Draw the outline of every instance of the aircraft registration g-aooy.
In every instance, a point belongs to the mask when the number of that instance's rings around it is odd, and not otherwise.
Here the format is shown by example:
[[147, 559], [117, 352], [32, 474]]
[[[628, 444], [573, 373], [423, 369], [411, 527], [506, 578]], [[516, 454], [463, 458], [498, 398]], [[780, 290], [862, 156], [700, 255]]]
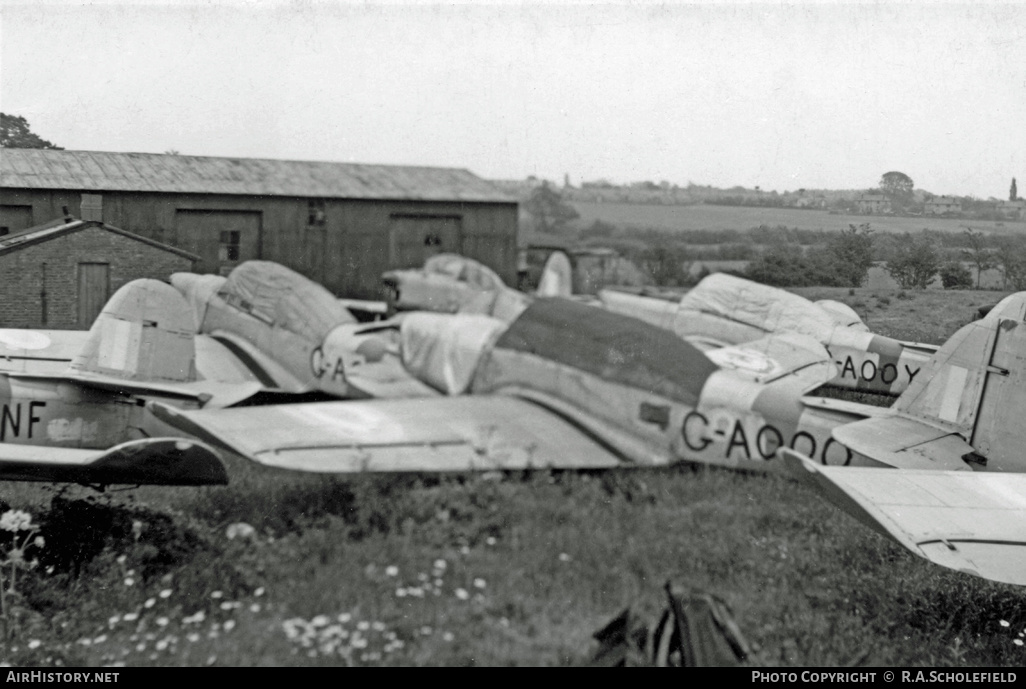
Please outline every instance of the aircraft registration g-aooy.
[[262, 261], [248, 261], [237, 266], [227, 277], [175, 272], [170, 281], [193, 307], [198, 331], [230, 350], [269, 389], [292, 394], [319, 393], [344, 398], [434, 396], [436, 392], [408, 374], [390, 349], [388, 337], [395, 324], [386, 323], [362, 324], [324, 287], [277, 263]]
[[859, 459], [829, 436], [832, 428], [882, 412], [881, 408], [832, 400], [803, 399], [801, 395], [834, 377], [835, 367], [820, 343], [792, 332], [705, 353], [671, 333], [633, 318], [557, 298], [535, 300], [511, 323], [484, 315], [415, 313], [405, 316], [400, 327], [400, 353], [406, 369], [446, 398], [360, 400], [193, 411], [151, 405], [157, 415], [176, 428], [266, 465], [320, 472], [483, 470], [537, 468], [603, 468], [664, 465], [685, 460], [746, 469], [767, 469], [780, 446], [797, 448], [826, 463], [845, 464]]
[[820, 492], [825, 498], [917, 554], [940, 565], [993, 580], [1026, 586], [1026, 346], [1026, 292], [1005, 297], [986, 317], [962, 328], [948, 341], [886, 414], [834, 429], [834, 439], [891, 469], [823, 467], [794, 452], [783, 452], [791, 472]]
[[705, 278], [677, 303], [604, 289], [599, 296], [605, 308], [639, 318], [669, 330], [701, 346], [710, 347], [738, 344], [758, 339], [772, 333], [795, 332], [810, 336], [825, 346], [837, 367], [838, 375], [829, 383], [835, 386], [899, 396], [919, 374], [923, 366], [937, 349], [932, 345], [904, 342], [871, 333], [855, 312], [845, 304], [828, 300], [813, 302], [792, 293], [726, 274], [714, 274]]
[[218, 455], [203, 442], [166, 435], [169, 429], [147, 411], [144, 404], [152, 400], [186, 408], [231, 404], [253, 395], [261, 386], [257, 383], [200, 380], [195, 363], [193, 314], [174, 288], [155, 280], [138, 280], [123, 286], [109, 301], [87, 334], [0, 329], [0, 480], [23, 480], [73, 482], [94, 485], [123, 484], [197, 485], [227, 484], [227, 475]]

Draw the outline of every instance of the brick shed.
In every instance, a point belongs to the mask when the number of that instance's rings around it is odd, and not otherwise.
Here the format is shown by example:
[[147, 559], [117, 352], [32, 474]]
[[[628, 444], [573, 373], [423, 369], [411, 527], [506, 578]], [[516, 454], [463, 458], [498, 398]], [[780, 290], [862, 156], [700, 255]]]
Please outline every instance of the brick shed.
[[111, 294], [127, 282], [141, 278], [167, 279], [172, 272], [191, 271], [199, 256], [99, 222], [66, 218], [0, 237], [0, 328], [88, 329]]

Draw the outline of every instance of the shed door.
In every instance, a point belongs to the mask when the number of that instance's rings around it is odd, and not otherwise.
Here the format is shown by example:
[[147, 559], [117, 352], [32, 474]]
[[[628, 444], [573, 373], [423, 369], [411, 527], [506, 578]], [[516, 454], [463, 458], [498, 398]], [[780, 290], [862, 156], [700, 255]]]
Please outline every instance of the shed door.
[[195, 267], [197, 273], [215, 273], [225, 275], [241, 262], [260, 258], [260, 238], [262, 222], [262, 213], [249, 211], [197, 210], [176, 210], [176, 234], [178, 247], [194, 253], [202, 257]]
[[109, 298], [109, 263], [78, 263], [78, 326], [83, 329], [89, 329]]
[[418, 267], [422, 266], [427, 258], [438, 253], [462, 253], [461, 220], [458, 216], [410, 216], [396, 215], [391, 218], [389, 242], [389, 269], [400, 269]]

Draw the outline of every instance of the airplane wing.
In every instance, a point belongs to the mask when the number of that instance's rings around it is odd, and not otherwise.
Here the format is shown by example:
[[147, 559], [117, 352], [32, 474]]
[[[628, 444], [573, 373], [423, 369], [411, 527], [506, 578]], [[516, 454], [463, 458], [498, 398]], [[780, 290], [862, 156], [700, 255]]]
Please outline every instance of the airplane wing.
[[260, 464], [295, 470], [330, 473], [372, 472], [508, 470], [536, 468], [607, 468], [669, 462], [669, 458], [656, 458], [624, 449], [625, 445], [601, 436], [595, 429], [602, 427], [531, 401], [507, 395], [347, 401], [195, 411], [184, 411], [152, 402], [148, 407], [160, 420], [203, 440], [228, 449]]
[[0, 445], [0, 480], [80, 483], [87, 485], [179, 485], [183, 486], [226, 485], [228, 480], [225, 468], [216, 452], [203, 443], [179, 438], [149, 438], [126, 442], [105, 450], [90, 450], [22, 445], [6, 443]]
[[66, 369], [88, 338], [88, 331], [29, 330], [19, 329], [0, 329], [0, 371], [39, 373], [56, 373]]
[[818, 465], [794, 451], [780, 450], [789, 472], [817, 491], [826, 499], [884, 535], [888, 536], [916, 554], [942, 566], [1001, 582], [1026, 586], [1026, 475], [1022, 474], [836, 467]]
[[705, 352], [707, 357], [722, 367], [730, 369], [757, 382], [768, 384], [786, 377], [794, 376], [802, 380], [806, 391], [816, 388], [835, 377], [837, 371], [826, 348], [812, 337], [795, 333], [780, 333], [770, 335], [750, 342], [713, 349]]

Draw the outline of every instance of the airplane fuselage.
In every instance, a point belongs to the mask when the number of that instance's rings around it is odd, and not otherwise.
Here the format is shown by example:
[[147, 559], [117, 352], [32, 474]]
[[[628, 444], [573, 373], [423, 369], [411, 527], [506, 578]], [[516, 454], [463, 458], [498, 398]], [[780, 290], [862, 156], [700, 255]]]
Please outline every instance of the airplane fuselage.
[[[802, 391], [807, 382], [791, 377], [765, 384], [717, 366], [699, 350], [670, 333], [622, 316], [560, 300], [544, 300], [536, 303], [506, 329], [476, 362], [432, 364], [436, 369], [470, 368], [475, 372], [466, 392], [477, 394], [509, 394], [528, 399], [579, 425], [589, 435], [604, 438], [632, 459], [650, 457], [651, 463], [687, 460], [738, 468], [766, 469], [780, 446], [795, 448], [827, 464], [861, 463], [859, 458], [830, 437], [833, 427], [869, 416], [867, 409], [850, 403], [842, 410], [803, 405]], [[439, 317], [422, 316], [425, 328], [444, 323]], [[427, 379], [442, 377], [427, 370], [413, 371]], [[452, 330], [453, 337], [466, 337], [466, 328]], [[453, 352], [461, 348], [454, 340], [449, 345]]]
[[166, 436], [170, 429], [154, 418], [144, 407], [145, 401], [154, 399], [177, 406], [198, 406], [158, 395], [148, 396], [125, 395], [92, 388], [69, 381], [10, 377], [0, 373], [0, 442], [16, 444], [86, 449], [105, 449], [120, 443], [141, 438]]

